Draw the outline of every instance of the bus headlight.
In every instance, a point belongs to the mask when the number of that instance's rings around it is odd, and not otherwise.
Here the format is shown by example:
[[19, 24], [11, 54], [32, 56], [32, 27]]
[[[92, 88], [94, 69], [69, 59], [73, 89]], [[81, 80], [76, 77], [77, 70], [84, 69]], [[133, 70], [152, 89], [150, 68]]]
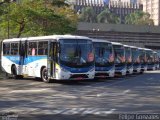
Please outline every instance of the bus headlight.
[[64, 72], [70, 72], [64, 68], [61, 67], [61, 70]]

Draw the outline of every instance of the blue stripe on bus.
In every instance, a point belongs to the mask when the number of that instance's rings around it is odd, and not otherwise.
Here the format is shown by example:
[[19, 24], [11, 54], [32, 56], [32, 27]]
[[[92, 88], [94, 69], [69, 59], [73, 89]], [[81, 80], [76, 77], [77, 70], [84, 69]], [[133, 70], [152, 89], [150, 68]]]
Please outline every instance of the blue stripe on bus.
[[[26, 65], [35, 61], [43, 59], [47, 59], [47, 56], [28, 56], [27, 59], [26, 57], [24, 61], [20, 61], [20, 56], [5, 56], [5, 57], [14, 63], [20, 65]], [[73, 73], [84, 73], [89, 71], [95, 67], [93, 66], [92, 66], [81, 68], [73, 68], [62, 65], [60, 66], [67, 70]]]
[[84, 73], [89, 71], [95, 67], [93, 66], [89, 66], [81, 68], [74, 68], [63, 65], [60, 66], [65, 69], [66, 69], [66, 70], [71, 72], [72, 73]]
[[136, 69], [141, 67], [141, 65], [139, 64], [133, 64], [133, 69]]
[[98, 71], [107, 71], [111, 70], [114, 66], [108, 66], [106, 67], [96, 67], [95, 70]]
[[23, 58], [20, 62], [20, 56], [3, 56], [5, 57], [14, 63], [20, 65], [26, 65], [33, 62], [38, 60], [45, 59], [48, 57], [46, 56], [29, 56], [23, 60]]
[[122, 70], [127, 67], [124, 65], [122, 66], [117, 66], [116, 65], [115, 70]]

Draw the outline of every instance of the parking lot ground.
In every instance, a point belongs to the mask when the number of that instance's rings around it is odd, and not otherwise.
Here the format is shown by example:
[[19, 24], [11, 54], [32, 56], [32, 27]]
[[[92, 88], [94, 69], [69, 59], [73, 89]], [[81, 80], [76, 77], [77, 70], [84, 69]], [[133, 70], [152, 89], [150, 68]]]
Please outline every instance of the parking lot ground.
[[132, 114], [130, 113], [138, 114], [143, 113], [145, 114], [160, 113], [160, 71], [149, 71], [143, 74], [127, 76], [127, 77], [98, 80], [82, 81], [55, 81], [52, 83], [44, 83], [39, 80], [36, 80], [32, 78], [18, 80], [1, 78], [0, 81], [0, 113], [12, 113], [18, 115], [19, 119], [43, 119], [48, 120], [53, 118], [58, 120], [60, 119], [64, 120], [69, 119], [73, 120], [78, 118], [86, 120], [91, 119], [91, 120], [98, 119], [115, 119], [119, 118], [121, 114]]

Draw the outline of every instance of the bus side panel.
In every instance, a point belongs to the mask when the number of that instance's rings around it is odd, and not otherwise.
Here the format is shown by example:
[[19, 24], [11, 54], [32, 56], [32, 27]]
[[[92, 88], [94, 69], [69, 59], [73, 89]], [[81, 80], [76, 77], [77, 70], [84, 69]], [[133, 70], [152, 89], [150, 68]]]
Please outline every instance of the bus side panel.
[[11, 69], [12, 65], [15, 65], [17, 69], [19, 65], [19, 56], [2, 56], [1, 65], [2, 65], [2, 69], [3, 71], [8, 73], [11, 74]]
[[39, 77], [41, 77], [40, 71], [41, 71], [42, 66], [45, 66], [46, 68], [47, 64], [47, 56], [28, 56], [28, 58], [26, 58], [26, 64], [28, 71], [28, 76]]

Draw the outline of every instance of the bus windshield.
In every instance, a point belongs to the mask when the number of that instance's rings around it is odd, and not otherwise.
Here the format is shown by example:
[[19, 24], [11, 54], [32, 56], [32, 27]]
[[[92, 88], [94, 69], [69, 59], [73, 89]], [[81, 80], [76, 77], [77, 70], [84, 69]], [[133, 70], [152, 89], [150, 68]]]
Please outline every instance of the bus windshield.
[[156, 53], [154, 53], [154, 59], [155, 63], [159, 63], [159, 61], [158, 54]]
[[125, 63], [125, 51], [123, 46], [121, 45], [114, 45], [115, 58], [115, 62], [116, 64]]
[[125, 53], [126, 63], [131, 63], [132, 61], [131, 52], [131, 48], [127, 47], [125, 47]]
[[140, 50], [140, 54], [139, 59], [140, 59], [140, 63], [146, 63], [146, 54], [144, 50]]
[[136, 48], [132, 48], [132, 55], [133, 63], [140, 63], [140, 58], [139, 60], [140, 53], [138, 49]]
[[114, 63], [114, 59], [112, 45], [111, 43], [106, 43], [102, 42], [104, 43], [99, 42], [95, 42], [94, 44], [95, 52], [95, 62], [96, 66], [104, 66], [113, 65]]
[[61, 39], [60, 42], [60, 63], [69, 67], [82, 67], [89, 66], [94, 64], [94, 59], [93, 48], [92, 41], [90, 40], [80, 39], [82, 40], [68, 39], [64, 39], [66, 40]]
[[154, 53], [151, 51], [147, 51], [146, 56], [147, 54], [147, 62], [150, 63], [154, 63]]

